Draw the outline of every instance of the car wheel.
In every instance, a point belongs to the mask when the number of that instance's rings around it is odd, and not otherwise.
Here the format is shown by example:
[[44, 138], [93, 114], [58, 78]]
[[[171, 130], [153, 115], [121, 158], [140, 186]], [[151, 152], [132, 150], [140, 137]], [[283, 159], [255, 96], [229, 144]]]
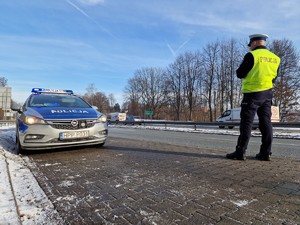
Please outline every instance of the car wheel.
[[235, 127], [233, 126], [228, 126], [229, 129], [233, 129]]
[[220, 129], [224, 129], [226, 127], [224, 126], [219, 126]]
[[24, 151], [21, 145], [18, 137], [16, 135], [16, 154], [19, 155], [17, 154], [22, 154]]

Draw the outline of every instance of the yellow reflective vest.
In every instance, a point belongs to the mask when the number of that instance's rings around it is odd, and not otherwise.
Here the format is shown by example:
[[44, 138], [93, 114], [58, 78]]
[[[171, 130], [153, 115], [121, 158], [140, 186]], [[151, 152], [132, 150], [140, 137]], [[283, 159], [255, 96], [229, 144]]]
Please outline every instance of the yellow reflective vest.
[[254, 58], [254, 64], [252, 69], [248, 72], [247, 76], [243, 79], [242, 84], [242, 93], [247, 93], [258, 92], [266, 90], [273, 88], [273, 80], [277, 75], [277, 71], [280, 64], [280, 59], [278, 56], [266, 49], [258, 49], [251, 51], [251, 52]]

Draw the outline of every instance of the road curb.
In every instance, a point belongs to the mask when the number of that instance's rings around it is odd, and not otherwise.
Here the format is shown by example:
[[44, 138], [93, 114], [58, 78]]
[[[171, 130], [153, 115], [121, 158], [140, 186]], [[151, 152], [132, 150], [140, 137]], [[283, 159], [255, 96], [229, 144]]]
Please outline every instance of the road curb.
[[4, 225], [7, 224], [21, 224], [18, 213], [16, 201], [13, 189], [10, 175], [9, 170], [9, 163], [8, 163], [4, 152], [3, 149], [0, 149], [0, 181], [1, 179], [0, 186], [0, 200], [1, 198], [0, 205], [0, 214], [2, 215], [0, 218], [0, 224]]

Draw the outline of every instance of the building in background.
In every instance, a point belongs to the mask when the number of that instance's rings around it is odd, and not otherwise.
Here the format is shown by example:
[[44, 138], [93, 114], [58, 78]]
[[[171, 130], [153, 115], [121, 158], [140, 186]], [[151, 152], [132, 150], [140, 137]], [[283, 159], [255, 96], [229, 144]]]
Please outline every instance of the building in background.
[[0, 120], [9, 120], [13, 119], [14, 115], [14, 114], [11, 110], [11, 95], [12, 97], [11, 87], [0, 87]]

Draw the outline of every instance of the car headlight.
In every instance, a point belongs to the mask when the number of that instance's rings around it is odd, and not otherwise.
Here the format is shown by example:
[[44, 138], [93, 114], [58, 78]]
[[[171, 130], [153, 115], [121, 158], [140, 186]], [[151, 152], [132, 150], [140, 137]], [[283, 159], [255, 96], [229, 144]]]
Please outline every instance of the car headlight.
[[107, 118], [106, 115], [102, 114], [104, 115], [101, 115], [98, 119], [99, 122], [103, 122], [103, 123], [107, 122]]
[[24, 123], [29, 125], [38, 124], [46, 124], [46, 122], [42, 119], [36, 117], [30, 116], [26, 116], [24, 122]]

